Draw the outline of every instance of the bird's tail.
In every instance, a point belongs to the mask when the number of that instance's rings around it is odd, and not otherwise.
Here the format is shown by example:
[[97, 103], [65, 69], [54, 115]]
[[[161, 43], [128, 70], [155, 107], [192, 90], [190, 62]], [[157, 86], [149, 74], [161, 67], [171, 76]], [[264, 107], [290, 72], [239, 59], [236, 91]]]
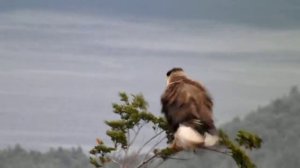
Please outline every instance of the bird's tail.
[[206, 132], [204, 136], [205, 136], [204, 145], [205, 147], [209, 147], [217, 145], [219, 141], [219, 136], [216, 134], [211, 134]]
[[185, 149], [194, 149], [199, 147], [202, 146], [208, 147], [216, 145], [218, 142], [219, 138], [217, 135], [213, 135], [206, 132], [205, 133], [204, 135], [201, 134], [196, 130], [191, 127], [184, 125], [181, 124], [174, 135], [174, 140], [176, 144], [175, 145], [180, 148]]

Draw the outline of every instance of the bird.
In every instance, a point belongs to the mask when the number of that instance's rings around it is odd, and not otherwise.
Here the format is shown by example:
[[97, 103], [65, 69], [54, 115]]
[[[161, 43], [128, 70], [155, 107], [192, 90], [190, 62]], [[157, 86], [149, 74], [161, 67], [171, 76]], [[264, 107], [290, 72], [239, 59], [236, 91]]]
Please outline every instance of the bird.
[[188, 77], [182, 68], [176, 67], [170, 70], [166, 73], [167, 79], [167, 85], [165, 90], [161, 96], [161, 102], [162, 108], [161, 110], [165, 117], [172, 136], [170, 145], [172, 149], [179, 150], [194, 150], [203, 147], [211, 147], [217, 145], [219, 140], [218, 133], [214, 123], [213, 116], [213, 101], [211, 96], [203, 84]]

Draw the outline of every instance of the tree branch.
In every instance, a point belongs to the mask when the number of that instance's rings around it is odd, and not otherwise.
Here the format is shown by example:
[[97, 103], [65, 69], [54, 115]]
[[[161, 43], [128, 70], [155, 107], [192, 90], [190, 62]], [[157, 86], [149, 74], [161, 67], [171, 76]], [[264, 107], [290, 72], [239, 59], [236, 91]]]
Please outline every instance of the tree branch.
[[149, 156], [150, 152], [154, 150], [154, 148], [158, 146], [166, 137], [163, 137], [163, 138], [159, 140], [156, 144], [154, 144], [146, 154], [143, 160], [144, 160]]
[[148, 163], [156, 157], [160, 155], [157, 153], [155, 154], [151, 157], [146, 160], [144, 160], [141, 164], [136, 167], [136, 168], [140, 168]]
[[230, 152], [226, 151], [222, 151], [214, 148], [204, 147], [199, 148], [202, 149], [207, 150], [219, 153], [224, 154], [228, 156], [232, 156]]
[[152, 137], [142, 145], [140, 149], [139, 149], [137, 153], [140, 153], [144, 147], [157, 137], [165, 131], [163, 130], [161, 131]]
[[[143, 160], [143, 161], [137, 168], [141, 167], [149, 162], [153, 159], [157, 156], [158, 156], [157, 154], [153, 155], [155, 156], [154, 158], [153, 156], [146, 160], [145, 159], [153, 149], [154, 148], [160, 143], [163, 142], [161, 141], [167, 137], [165, 137], [163, 138], [155, 144], [154, 145], [147, 153]], [[143, 148], [153, 140], [163, 133], [164, 132], [163, 130], [161, 131], [152, 137], [147, 141], [143, 144], [137, 152], [137, 155], [138, 153], [139, 155]]]
[[135, 134], [131, 142], [129, 142], [128, 147], [132, 145], [136, 139], [139, 133], [142, 128], [146, 123], [141, 124], [143, 125], [138, 126], [138, 130], [133, 132], [135, 133], [133, 134]]

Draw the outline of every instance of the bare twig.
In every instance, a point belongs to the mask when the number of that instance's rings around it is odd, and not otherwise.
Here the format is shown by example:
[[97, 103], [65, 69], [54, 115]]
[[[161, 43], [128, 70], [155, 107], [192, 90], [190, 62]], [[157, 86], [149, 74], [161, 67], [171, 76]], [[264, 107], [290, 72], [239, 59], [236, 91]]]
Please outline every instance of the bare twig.
[[152, 137], [142, 145], [140, 149], [139, 149], [137, 153], [140, 153], [144, 147], [148, 144], [153, 140], [164, 132], [164, 130], [161, 131]]
[[[129, 159], [127, 158], [129, 158], [128, 155], [129, 150], [131, 146], [135, 141], [139, 134], [141, 130], [144, 126], [147, 123], [143, 123], [143, 124], [137, 126], [137, 131], [136, 131], [133, 129], [132, 129], [134, 133], [134, 136], [131, 141], [130, 136], [130, 130], [128, 130], [127, 135], [127, 139], [129, 143], [128, 144], [126, 149], [124, 149], [125, 154], [122, 165], [127, 166], [125, 165], [129, 163], [127, 162], [131, 162], [133, 158]], [[135, 154], [138, 155], [138, 154], [139, 153]]]
[[133, 144], [141, 130], [146, 123], [141, 124], [143, 125], [138, 126], [138, 127], [137, 131], [134, 131], [134, 135], [135, 134], [132, 140], [130, 141], [132, 142], [129, 142], [128, 146], [131, 146]]
[[203, 149], [215, 152], [223, 154], [230, 156], [231, 156], [230, 152], [226, 151], [222, 151], [215, 148], [204, 147], [200, 148]]
[[160, 155], [158, 154], [159, 153], [155, 154], [151, 157], [146, 160], [144, 160], [141, 164], [136, 167], [136, 168], [140, 168], [147, 164], [148, 163], [158, 156]]
[[[230, 154], [230, 152], [226, 151], [222, 151], [214, 148], [204, 147], [200, 148], [203, 149], [219, 153], [224, 154], [228, 156], [232, 156]], [[143, 166], [147, 164], [154, 159], [159, 156], [159, 153], [157, 153], [155, 154], [151, 157], [146, 160], [145, 160], [136, 168], [141, 168]], [[167, 159], [183, 160], [187, 160], [189, 159], [179, 158], [167, 157]], [[161, 160], [163, 161], [156, 166], [157, 167], [158, 167], [166, 161], [166, 159], [163, 159], [165, 160]], [[146, 157], [148, 155], [147, 153]]]
[[116, 163], [119, 167], [121, 164], [119, 162], [111, 158], [109, 159], [114, 163]]
[[[149, 163], [154, 159], [159, 157], [160, 153], [155, 153], [154, 155], [146, 160], [145, 160], [136, 168], [140, 168], [145, 165]], [[163, 159], [162, 160], [160, 163], [155, 166], [155, 168], [159, 167], [161, 165], [168, 159], [176, 160], [180, 160], [185, 161], [183, 160], [188, 160], [190, 159], [182, 158], [178, 158], [167, 156], [169, 157], [166, 157]]]
[[[181, 158], [177, 158], [167, 157], [168, 159], [179, 160], [186, 161], [184, 160], [188, 160], [190, 159]], [[166, 160], [167, 159], [164, 159], [153, 168], [157, 168], [163, 164]]]
[[[122, 165], [126, 165], [127, 163], [127, 159], [126, 158], [128, 157], [128, 153], [130, 146], [130, 144], [128, 144], [126, 148], [124, 149], [125, 155], [123, 161], [122, 160]], [[130, 140], [130, 130], [128, 130], [127, 133], [127, 140], [129, 143]]]
[[158, 146], [166, 137], [162, 137], [164, 138], [161, 138], [158, 142], [154, 144], [146, 154], [144, 158], [144, 160], [149, 156], [150, 152], [154, 150], [154, 148]]

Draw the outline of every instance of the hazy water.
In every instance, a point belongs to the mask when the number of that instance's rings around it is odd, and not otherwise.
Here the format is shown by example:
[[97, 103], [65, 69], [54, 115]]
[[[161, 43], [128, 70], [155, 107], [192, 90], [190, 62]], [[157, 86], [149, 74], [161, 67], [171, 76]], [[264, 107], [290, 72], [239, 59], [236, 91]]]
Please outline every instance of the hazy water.
[[[198, 24], [192, 26], [178, 23], [171, 25], [164, 23], [122, 21], [113, 19], [89, 17], [78, 17], [61, 14], [45, 13], [33, 13], [24, 11], [5, 14], [1, 14], [0, 33], [0, 145], [1, 149], [18, 143], [28, 148], [41, 149], [58, 146], [82, 146], [87, 150], [95, 144], [95, 137], [104, 136], [106, 128], [102, 121], [116, 117], [112, 114], [111, 103], [118, 101], [118, 91], [126, 91], [130, 93], [143, 93], [150, 104], [150, 111], [156, 114], [160, 114], [160, 97], [165, 85], [165, 72], [175, 66], [182, 66], [192, 78], [202, 81], [213, 95], [215, 102], [215, 119], [218, 124], [226, 122], [236, 116], [242, 116], [254, 109], [259, 105], [263, 105], [273, 99], [286, 93], [292, 85], [300, 85], [300, 59], [298, 50], [284, 51], [277, 48], [278, 44], [272, 42], [280, 40], [281, 36], [254, 34], [258, 39], [252, 37], [254, 33], [246, 34], [250, 30], [239, 29], [239, 34], [235, 33], [236, 28], [226, 27], [221, 29], [212, 25], [213, 31], [207, 25], [198, 29]], [[260, 42], [260, 46], [254, 42], [260, 40], [270, 41], [271, 49]], [[226, 32], [226, 36], [218, 37]], [[234, 40], [229, 43], [228, 39]]]
[[[260, 105], [264, 105], [270, 100], [287, 92], [290, 86], [300, 84], [298, 64], [286, 62], [257, 62], [253, 60], [248, 61], [220, 60], [214, 58], [193, 56], [187, 57], [161, 57], [153, 56], [145, 57], [141, 56], [113, 57], [103, 57], [99, 56], [83, 62], [74, 59], [49, 62], [30, 57], [26, 61], [17, 61], [10, 58], [1, 58], [1, 63], [11, 64], [10, 69], [0, 73], [0, 108], [0, 136], [1, 147], [18, 143], [31, 148], [46, 148], [50, 146], [69, 146], [78, 145], [86, 147], [92, 146], [96, 137], [104, 135], [105, 129], [103, 121], [114, 117], [111, 110], [111, 103], [118, 100], [117, 93], [122, 90], [132, 93], [142, 92], [150, 103], [150, 110], [157, 115], [160, 109], [159, 98], [165, 84], [164, 78], [166, 70], [175, 65], [181, 65], [193, 77], [202, 81], [211, 92], [216, 102], [215, 117], [218, 123], [226, 121], [236, 116], [241, 116]], [[55, 68], [49, 68], [54, 66], [55, 62]]]

